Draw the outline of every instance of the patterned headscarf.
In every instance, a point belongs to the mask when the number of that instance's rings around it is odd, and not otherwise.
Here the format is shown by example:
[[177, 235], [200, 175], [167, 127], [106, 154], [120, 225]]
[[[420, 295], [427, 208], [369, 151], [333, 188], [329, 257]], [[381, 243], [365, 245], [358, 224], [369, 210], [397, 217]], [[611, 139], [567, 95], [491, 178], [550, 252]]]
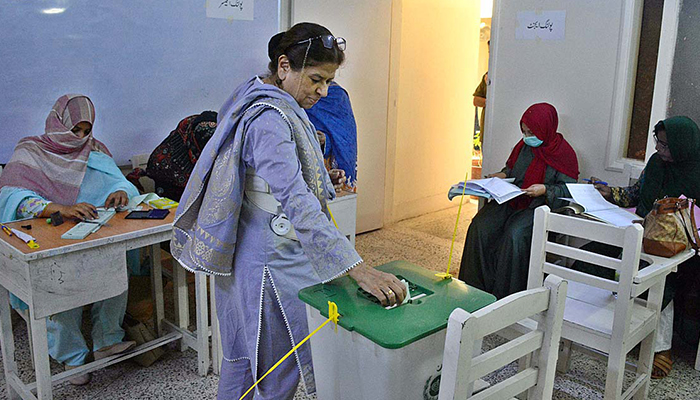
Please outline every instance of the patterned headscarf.
[[[216, 131], [205, 147], [193, 170], [181, 199], [173, 224], [173, 237], [171, 241], [171, 254], [186, 269], [217, 275], [231, 275], [237, 239], [239, 219], [244, 194], [246, 166], [241, 157], [247, 126], [265, 110], [276, 110], [289, 126], [299, 159], [303, 178], [309, 189], [319, 201], [322, 211], [327, 212], [327, 200], [333, 198], [335, 193], [323, 163], [323, 157], [314, 129], [305, 112], [288, 93], [272, 85], [264, 84], [255, 76], [237, 88], [218, 114], [218, 123]], [[320, 242], [307, 244], [304, 250], [318, 276], [323, 281], [336, 277], [338, 265], [329, 265], [327, 256], [328, 250]], [[340, 267], [349, 268], [352, 264]]]
[[99, 151], [111, 156], [105, 145], [94, 138], [92, 132], [81, 139], [71, 131], [80, 122], [94, 123], [95, 115], [94, 105], [87, 96], [76, 94], [69, 94], [61, 97], [55, 103], [46, 120], [45, 135], [22, 138], [18, 143], [10, 160], [0, 177], [0, 188], [6, 186], [26, 188], [51, 201], [66, 205], [75, 204], [86, 169], [90, 151]]

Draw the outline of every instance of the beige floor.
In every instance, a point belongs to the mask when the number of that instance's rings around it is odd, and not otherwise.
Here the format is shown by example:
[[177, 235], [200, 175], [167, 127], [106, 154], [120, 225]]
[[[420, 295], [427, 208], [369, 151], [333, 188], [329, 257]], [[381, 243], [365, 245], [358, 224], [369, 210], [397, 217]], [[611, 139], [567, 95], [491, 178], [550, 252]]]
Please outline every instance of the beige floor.
[[[130, 362], [126, 362], [95, 373], [89, 386], [78, 388], [65, 384], [54, 387], [54, 399], [215, 399], [218, 378], [211, 374], [204, 378], [196, 375], [196, 356], [193, 351], [179, 352], [171, 350], [160, 361], [148, 368], [142, 368]], [[435, 270], [446, 270], [447, 262], [456, 214], [456, 207], [401, 222], [383, 229], [358, 236], [356, 246], [366, 262], [372, 265], [379, 265], [393, 260], [402, 259]], [[556, 377], [554, 399], [601, 399], [605, 367], [604, 362], [579, 354], [574, 354], [570, 371], [565, 375]], [[674, 342], [674, 369], [668, 378], [653, 383], [650, 399], [700, 399], [700, 373], [691, 368], [694, 351]], [[16, 327], [15, 336], [17, 343], [19, 364], [23, 381], [33, 380], [24, 325], [20, 323]], [[456, 274], [470, 217], [475, 213], [475, 205], [468, 203], [464, 209], [457, 235], [451, 268]], [[511, 366], [493, 374], [489, 379], [496, 380], [514, 372]], [[498, 338], [490, 337], [485, 342], [486, 347], [496, 346]], [[60, 366], [54, 363], [52, 367], [55, 373], [60, 371]], [[0, 387], [4, 387], [4, 377], [0, 374]], [[299, 392], [295, 399], [308, 399]], [[3, 391], [0, 399], [6, 398]]]

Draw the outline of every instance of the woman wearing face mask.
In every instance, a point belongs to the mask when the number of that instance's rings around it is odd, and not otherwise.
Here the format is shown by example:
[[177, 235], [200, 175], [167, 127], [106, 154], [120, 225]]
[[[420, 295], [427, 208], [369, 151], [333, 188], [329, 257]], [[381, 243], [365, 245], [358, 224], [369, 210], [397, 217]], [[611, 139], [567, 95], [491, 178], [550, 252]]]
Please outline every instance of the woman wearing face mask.
[[[220, 324], [224, 358], [219, 385], [218, 399], [238, 399], [258, 379], [308, 333], [304, 304], [296, 297], [301, 288], [332, 280], [347, 273], [385, 304], [401, 303], [406, 289], [395, 277], [366, 266], [346, 238], [338, 231], [328, 217], [327, 202], [334, 197], [335, 191], [326, 171], [316, 132], [305, 111], [325, 96], [338, 68], [344, 61], [345, 40], [333, 36], [328, 29], [313, 23], [300, 23], [270, 39], [268, 46], [269, 72], [266, 76], [254, 76], [236, 89], [220, 110], [217, 129], [203, 150], [186, 186], [175, 219], [171, 253], [185, 268], [216, 275], [217, 310]], [[254, 399], [293, 399], [300, 379], [308, 394], [315, 391], [310, 349], [306, 343], [255, 388]]]
[[489, 292], [500, 298], [526, 289], [533, 224], [534, 208], [546, 204], [554, 210], [567, 204], [558, 198], [570, 196], [565, 184], [577, 182], [579, 172], [577, 158], [573, 149], [558, 131], [558, 116], [555, 108], [546, 102], [529, 106], [519, 122], [524, 138], [518, 142], [511, 153], [502, 171], [488, 176], [503, 178], [514, 178], [514, 184], [524, 189], [525, 194], [499, 206], [494, 200], [486, 204], [476, 215], [469, 226], [460, 267], [459, 278], [468, 284]]
[[[652, 209], [655, 200], [667, 197], [678, 197], [682, 195], [692, 199], [700, 199], [700, 130], [693, 120], [684, 116], [678, 116], [659, 121], [654, 127], [653, 133], [656, 144], [656, 152], [651, 156], [637, 182], [630, 187], [611, 187], [601, 184], [595, 184], [596, 189], [610, 202], [624, 208], [636, 207], [635, 213], [644, 218]], [[655, 355], [652, 374], [652, 378], [658, 379], [667, 376], [672, 369], [671, 344], [673, 335], [674, 303], [693, 308], [697, 307], [697, 292], [700, 288], [700, 280], [697, 273], [698, 259], [695, 257], [678, 266], [678, 272], [667, 276], [661, 315], [655, 343]], [[614, 280], [614, 271], [586, 263], [576, 262], [572, 268]], [[612, 257], [619, 257], [621, 249], [596, 242], [585, 246], [587, 250], [600, 253]], [[681, 336], [697, 341], [698, 331], [690, 332], [683, 331]], [[598, 178], [592, 177], [591, 182], [600, 182]]]
[[[93, 137], [92, 130], [95, 117], [95, 109], [91, 99], [82, 95], [64, 95], [57, 100], [46, 120], [45, 135], [26, 137], [19, 141], [11, 159], [0, 177], [0, 222], [8, 222], [22, 218], [47, 217], [58, 211], [65, 218], [84, 219], [97, 217], [96, 206], [116, 207], [128, 204], [129, 197], [138, 195], [138, 191], [122, 174], [105, 145]], [[124, 331], [121, 327], [127, 304], [127, 291], [121, 295], [92, 304], [93, 329], [92, 334], [94, 358], [99, 359], [125, 351], [134, 346], [135, 342], [122, 342]], [[89, 351], [81, 332], [82, 307], [51, 316], [47, 321], [49, 352], [52, 358], [64, 364], [67, 370], [84, 364]], [[77, 386], [89, 383], [89, 374], [72, 377], [68, 380]], [[27, 309], [27, 305], [12, 295], [13, 308]]]

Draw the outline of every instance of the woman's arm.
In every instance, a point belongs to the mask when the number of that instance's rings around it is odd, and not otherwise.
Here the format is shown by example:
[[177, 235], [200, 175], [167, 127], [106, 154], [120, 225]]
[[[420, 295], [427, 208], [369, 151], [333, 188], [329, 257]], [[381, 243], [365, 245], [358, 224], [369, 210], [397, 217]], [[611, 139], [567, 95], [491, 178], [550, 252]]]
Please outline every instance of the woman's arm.
[[59, 211], [64, 218], [86, 219], [97, 218], [97, 213], [95, 207], [86, 203], [81, 203], [71, 206], [66, 206], [53, 202], [47, 200], [38, 195], [24, 198], [16, 209], [16, 219], [35, 218], [39, 217], [44, 218], [50, 217], [53, 213]]
[[576, 183], [577, 180], [558, 171], [556, 171], [554, 177], [553, 183], [544, 185], [546, 189], [546, 204], [552, 209], [556, 209], [565, 206], [567, 202], [559, 198], [570, 198], [571, 194], [566, 186], [567, 183]]
[[640, 177], [635, 184], [627, 187], [610, 187], [612, 202], [617, 205], [623, 208], [627, 208], [636, 207], [640, 201], [640, 192], [644, 177], [644, 171], [642, 171]]

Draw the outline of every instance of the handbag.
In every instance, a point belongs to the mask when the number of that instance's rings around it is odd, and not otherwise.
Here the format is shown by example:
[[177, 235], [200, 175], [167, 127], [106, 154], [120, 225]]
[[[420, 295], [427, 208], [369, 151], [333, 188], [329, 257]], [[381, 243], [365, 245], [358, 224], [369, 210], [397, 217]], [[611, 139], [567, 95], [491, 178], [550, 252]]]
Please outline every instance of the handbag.
[[[124, 319], [124, 328], [127, 339], [135, 341], [139, 345], [149, 342], [156, 339], [155, 333], [148, 328], [145, 324], [137, 320], [127, 313]], [[134, 361], [144, 367], [150, 366], [162, 356], [166, 353], [162, 347], [157, 347], [151, 350], [134, 357], [133, 358]]]
[[665, 257], [671, 257], [691, 247], [697, 252], [700, 241], [694, 215], [694, 200], [683, 198], [667, 197], [654, 202], [652, 210], [644, 219], [643, 249], [645, 253]]

